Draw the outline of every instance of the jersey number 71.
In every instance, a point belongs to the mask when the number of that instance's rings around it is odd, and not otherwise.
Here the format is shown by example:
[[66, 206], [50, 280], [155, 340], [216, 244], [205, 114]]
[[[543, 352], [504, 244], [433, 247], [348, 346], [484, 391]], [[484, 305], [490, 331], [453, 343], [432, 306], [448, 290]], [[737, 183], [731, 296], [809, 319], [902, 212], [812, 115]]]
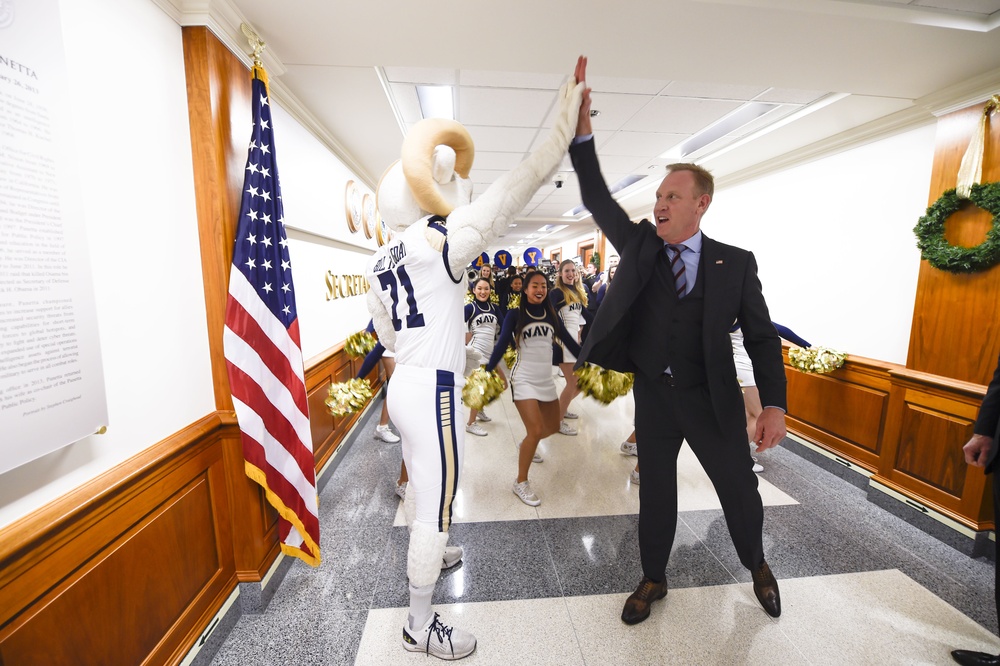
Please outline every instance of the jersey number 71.
[[399, 294], [398, 285], [401, 284], [406, 294], [406, 303], [409, 311], [406, 317], [406, 328], [418, 328], [424, 326], [424, 319], [422, 314], [418, 312], [412, 283], [406, 271], [404, 266], [398, 266], [393, 270], [386, 271], [378, 274], [378, 280], [383, 290], [388, 290], [392, 301], [391, 315], [394, 331], [400, 331], [403, 326], [402, 320], [398, 318], [397, 313], [399, 302]]

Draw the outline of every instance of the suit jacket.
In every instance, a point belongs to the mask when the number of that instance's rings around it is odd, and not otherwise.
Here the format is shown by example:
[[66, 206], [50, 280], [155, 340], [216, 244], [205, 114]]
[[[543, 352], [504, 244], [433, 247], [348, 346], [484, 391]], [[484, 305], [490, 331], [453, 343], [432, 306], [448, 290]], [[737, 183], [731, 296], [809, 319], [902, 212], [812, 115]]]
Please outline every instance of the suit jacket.
[[[748, 251], [712, 240], [704, 235], [699, 271], [704, 280], [704, 301], [702, 347], [713, 411], [720, 424], [745, 422], [742, 397], [737, 379], [729, 331], [736, 319], [741, 322], [746, 350], [751, 359], [762, 405], [786, 408], [786, 381], [779, 337], [771, 321], [762, 292], [753, 255]], [[657, 236], [654, 226], [645, 221], [635, 224], [611, 196], [600, 172], [593, 140], [571, 145], [570, 152], [580, 185], [583, 202], [621, 257], [616, 274], [597, 313], [577, 364], [585, 361], [623, 372], [636, 372], [628, 354], [632, 318], [650, 314], [633, 311], [633, 304], [655, 272], [656, 262], [661, 260], [663, 240]]]
[[998, 365], [982, 402], [977, 419], [974, 426], [974, 433], [991, 437], [993, 441], [987, 460], [986, 469], [987, 473], [993, 472], [996, 459], [1000, 445], [1000, 358], [998, 358]]

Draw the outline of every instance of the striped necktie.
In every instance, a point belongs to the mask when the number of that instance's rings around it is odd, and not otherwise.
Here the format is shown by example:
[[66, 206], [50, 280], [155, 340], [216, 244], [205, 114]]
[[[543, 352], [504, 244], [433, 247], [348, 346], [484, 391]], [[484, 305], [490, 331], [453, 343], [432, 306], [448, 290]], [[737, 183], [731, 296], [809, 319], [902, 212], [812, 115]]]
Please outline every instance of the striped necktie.
[[681, 244], [676, 245], [668, 244], [667, 246], [673, 254], [670, 264], [672, 272], [674, 277], [675, 287], [678, 298], [683, 298], [686, 292], [687, 282], [685, 272], [685, 266], [684, 262], [681, 258], [682, 252], [687, 249], [685, 245]]

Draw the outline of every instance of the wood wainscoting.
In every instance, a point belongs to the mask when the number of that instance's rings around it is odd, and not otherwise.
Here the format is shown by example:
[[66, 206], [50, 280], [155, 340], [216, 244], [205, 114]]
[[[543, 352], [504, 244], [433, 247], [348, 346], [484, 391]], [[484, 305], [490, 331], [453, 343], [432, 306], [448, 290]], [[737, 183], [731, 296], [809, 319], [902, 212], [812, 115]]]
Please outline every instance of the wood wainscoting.
[[[278, 556], [277, 516], [258, 487], [244, 473], [239, 430], [232, 412], [214, 412], [80, 487], [0, 531], [0, 664], [175, 664], [181, 661], [240, 582], [259, 582]], [[317, 471], [332, 457], [361, 414], [334, 419], [323, 404], [331, 378], [348, 379], [361, 364], [337, 347], [310, 361], [306, 374]], [[372, 374], [373, 383], [381, 384], [377, 373]]]
[[802, 373], [788, 364], [786, 347], [785, 358], [788, 387], [788, 430], [872, 474], [871, 479], [976, 532], [994, 529], [991, 489], [984, 474], [966, 465], [962, 448], [971, 436], [978, 409], [986, 390], [985, 386], [910, 370], [900, 365], [850, 355], [842, 368], [823, 375]]

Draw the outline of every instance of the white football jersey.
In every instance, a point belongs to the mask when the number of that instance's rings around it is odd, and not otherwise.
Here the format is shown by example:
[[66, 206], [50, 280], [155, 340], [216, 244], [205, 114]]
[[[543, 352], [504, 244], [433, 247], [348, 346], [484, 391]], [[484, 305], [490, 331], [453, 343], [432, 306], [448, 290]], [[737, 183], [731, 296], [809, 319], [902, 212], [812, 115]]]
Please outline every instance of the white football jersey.
[[[430, 216], [409, 226], [394, 240], [380, 248], [369, 261], [366, 270], [366, 278], [390, 314], [396, 334], [395, 352], [397, 363], [417, 367], [449, 370], [461, 378], [465, 365], [465, 326], [464, 317], [465, 275], [451, 276], [447, 260], [447, 232], [440, 217]], [[436, 238], [440, 233], [439, 242], [428, 242], [428, 234]]]

